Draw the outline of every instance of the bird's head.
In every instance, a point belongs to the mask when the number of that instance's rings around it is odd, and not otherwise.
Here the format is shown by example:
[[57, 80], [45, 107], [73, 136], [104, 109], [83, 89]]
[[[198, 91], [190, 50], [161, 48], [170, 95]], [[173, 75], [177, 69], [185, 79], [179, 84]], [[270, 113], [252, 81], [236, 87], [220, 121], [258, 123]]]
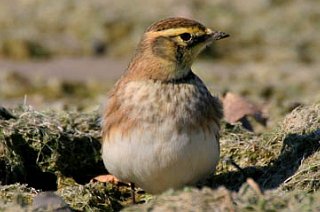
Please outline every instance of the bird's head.
[[200, 23], [196, 21], [184, 18], [170, 18], [158, 21], [149, 26], [145, 32], [138, 46], [138, 47], [129, 67], [129, 71], [135, 72], [136, 77], [160, 80], [173, 80], [181, 78], [185, 76], [189, 73], [192, 64], [194, 60], [205, 47], [215, 40], [219, 40], [229, 36], [227, 33], [211, 30]]

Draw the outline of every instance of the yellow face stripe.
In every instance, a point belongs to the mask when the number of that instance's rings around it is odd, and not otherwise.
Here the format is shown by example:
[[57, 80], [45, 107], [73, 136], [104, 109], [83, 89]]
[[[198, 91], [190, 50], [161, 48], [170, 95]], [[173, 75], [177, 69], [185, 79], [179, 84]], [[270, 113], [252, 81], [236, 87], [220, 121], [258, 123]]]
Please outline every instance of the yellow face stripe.
[[197, 27], [191, 27], [187, 28], [183, 27], [181, 28], [176, 28], [168, 29], [160, 31], [152, 31], [146, 32], [146, 35], [149, 36], [163, 36], [168, 37], [173, 36], [177, 36], [184, 33], [189, 33], [196, 36], [200, 36], [204, 34], [209, 34], [212, 32], [211, 30], [207, 28], [205, 32]]

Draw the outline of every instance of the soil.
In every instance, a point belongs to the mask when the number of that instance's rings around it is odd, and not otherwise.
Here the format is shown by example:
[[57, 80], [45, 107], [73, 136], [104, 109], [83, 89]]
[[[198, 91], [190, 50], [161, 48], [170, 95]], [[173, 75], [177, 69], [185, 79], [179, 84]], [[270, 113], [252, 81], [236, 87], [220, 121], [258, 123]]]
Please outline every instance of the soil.
[[9, 71], [14, 71], [22, 74], [26, 76], [31, 78], [35, 76], [39, 76], [44, 78], [51, 77], [63, 80], [81, 81], [90, 79], [97, 80], [101, 80], [106, 79], [115, 80], [122, 74], [126, 67], [128, 60], [124, 59], [121, 60], [113, 58], [81, 57], [83, 58], [59, 58], [48, 60], [32, 60], [20, 61], [4, 59], [0, 60], [0, 72]]

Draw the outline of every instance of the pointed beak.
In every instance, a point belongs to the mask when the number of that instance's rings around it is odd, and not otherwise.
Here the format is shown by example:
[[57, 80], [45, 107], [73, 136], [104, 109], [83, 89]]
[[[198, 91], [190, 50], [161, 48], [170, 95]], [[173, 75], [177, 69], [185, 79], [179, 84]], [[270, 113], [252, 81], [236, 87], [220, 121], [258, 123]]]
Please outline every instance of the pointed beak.
[[224, 32], [218, 31], [213, 31], [209, 29], [207, 29], [207, 34], [210, 35], [212, 40], [218, 40], [229, 37], [230, 35]]

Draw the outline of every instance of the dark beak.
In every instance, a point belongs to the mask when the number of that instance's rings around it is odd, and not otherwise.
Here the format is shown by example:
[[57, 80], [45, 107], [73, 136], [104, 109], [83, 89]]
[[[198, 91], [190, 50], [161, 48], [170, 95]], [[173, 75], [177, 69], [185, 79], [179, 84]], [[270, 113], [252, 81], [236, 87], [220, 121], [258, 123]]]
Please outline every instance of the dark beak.
[[212, 39], [214, 40], [218, 40], [229, 37], [230, 35], [224, 32], [217, 31], [213, 31], [215, 32], [212, 32]]

